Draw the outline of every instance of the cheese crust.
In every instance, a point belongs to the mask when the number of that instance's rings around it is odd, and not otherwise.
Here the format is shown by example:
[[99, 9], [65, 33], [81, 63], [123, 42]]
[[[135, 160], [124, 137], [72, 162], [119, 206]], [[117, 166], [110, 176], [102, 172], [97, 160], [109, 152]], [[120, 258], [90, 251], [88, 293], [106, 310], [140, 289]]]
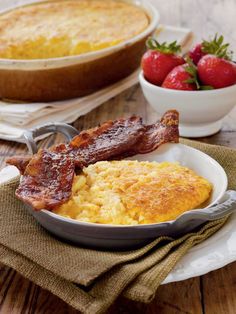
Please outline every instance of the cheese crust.
[[110, 47], [136, 36], [147, 28], [149, 24], [149, 19], [144, 10], [137, 6], [120, 1], [108, 0], [58, 0], [39, 3], [21, 7], [0, 15], [0, 58], [17, 59], [34, 59], [51, 58], [77, 55]]
[[212, 190], [212, 184], [191, 170], [176, 163], [164, 162], [160, 163], [154, 162], [142, 162], [126, 160], [120, 161], [106, 161], [98, 162], [83, 169], [82, 173], [74, 178], [71, 200], [57, 208], [54, 212], [60, 215], [81, 221], [106, 224], [125, 225], [131, 225], [155, 223], [172, 220], [184, 212], [198, 207], [209, 198]]

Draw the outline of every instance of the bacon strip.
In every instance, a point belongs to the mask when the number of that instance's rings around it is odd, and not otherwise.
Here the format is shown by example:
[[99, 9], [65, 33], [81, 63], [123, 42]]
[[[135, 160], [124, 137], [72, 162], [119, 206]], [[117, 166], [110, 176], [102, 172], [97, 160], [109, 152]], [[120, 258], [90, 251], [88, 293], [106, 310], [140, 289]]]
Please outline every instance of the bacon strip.
[[[172, 142], [178, 142], [179, 137], [178, 126], [178, 112], [174, 110], [170, 110], [162, 117], [161, 121], [155, 124], [146, 126], [139, 117], [132, 117], [128, 119], [121, 119], [107, 122], [96, 128], [81, 132], [78, 136], [74, 137], [69, 144], [62, 144], [54, 146], [48, 149], [41, 150], [29, 160], [22, 179], [16, 192], [16, 196], [23, 201], [29, 204], [36, 210], [46, 209], [51, 210], [70, 199], [74, 173], [85, 166], [103, 160], [119, 159], [137, 154], [141, 154], [153, 151], [163, 143]], [[15, 165], [20, 165], [20, 169], [23, 170], [22, 162], [18, 156]], [[13, 164], [14, 158], [9, 160]]]
[[6, 162], [10, 165], [16, 166], [22, 175], [23, 174], [24, 174], [26, 168], [32, 158], [32, 156], [30, 155], [22, 156], [21, 155], [17, 156], [9, 157]]
[[134, 146], [145, 131], [145, 127], [142, 123], [142, 118], [134, 116], [128, 119], [122, 119], [111, 121], [106, 122], [97, 128], [82, 132], [72, 140], [69, 146], [72, 150], [75, 157], [75, 161], [76, 165], [82, 166], [87, 166], [94, 163], [98, 161], [112, 159], [117, 157], [115, 156], [121, 155], [128, 151], [132, 147]]
[[33, 156], [26, 169], [19, 186], [16, 192], [16, 196], [36, 209], [36, 210], [45, 209], [51, 210], [57, 205], [66, 201], [70, 198], [75, 168], [73, 160], [65, 154], [61, 153], [55, 153], [48, 150], [41, 150]]
[[116, 156], [116, 159], [121, 159], [127, 157], [133, 156], [137, 154], [144, 154], [155, 150], [161, 145], [165, 143], [172, 142], [179, 143], [179, 132], [178, 128], [179, 120], [179, 113], [175, 110], [170, 110], [165, 113], [161, 120], [154, 124], [150, 125], [144, 126], [144, 131], [137, 140], [134, 146], [129, 147], [129, 150], [125, 151], [125, 153], [120, 155], [121, 156]]
[[[101, 160], [111, 159], [113, 155], [118, 155], [128, 150], [136, 142], [140, 135], [144, 132], [145, 128], [140, 117], [134, 116], [128, 119], [122, 119], [111, 121], [111, 120], [104, 123], [98, 127], [83, 131], [77, 136], [73, 138], [71, 142], [65, 147], [64, 144], [53, 146], [47, 150], [54, 152], [58, 152], [65, 148], [66, 153], [74, 156], [76, 165], [83, 167]], [[7, 159], [7, 163], [16, 166], [23, 175], [32, 157], [33, 156], [14, 156]]]

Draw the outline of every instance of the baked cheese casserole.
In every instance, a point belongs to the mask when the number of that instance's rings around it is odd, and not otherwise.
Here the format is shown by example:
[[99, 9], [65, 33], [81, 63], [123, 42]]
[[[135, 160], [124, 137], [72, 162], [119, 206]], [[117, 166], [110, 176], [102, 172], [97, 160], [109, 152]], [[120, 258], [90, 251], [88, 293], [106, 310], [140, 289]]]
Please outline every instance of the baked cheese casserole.
[[81, 221], [105, 224], [125, 225], [148, 224], [172, 220], [184, 212], [198, 207], [208, 199], [212, 191], [212, 187], [211, 183], [191, 170], [182, 166], [177, 163], [165, 162], [160, 163], [154, 162], [143, 162], [127, 160], [120, 161], [103, 161], [90, 165], [82, 170], [81, 174], [75, 176], [72, 191], [72, 198], [66, 203], [57, 208], [54, 212], [60, 215]]
[[39, 3], [21, 7], [0, 15], [0, 58], [19, 59], [31, 59], [50, 58], [77, 55], [109, 47], [129, 39], [137, 35], [147, 28], [149, 21], [147, 14], [140, 7], [120, 1], [110, 0], [58, 0]]

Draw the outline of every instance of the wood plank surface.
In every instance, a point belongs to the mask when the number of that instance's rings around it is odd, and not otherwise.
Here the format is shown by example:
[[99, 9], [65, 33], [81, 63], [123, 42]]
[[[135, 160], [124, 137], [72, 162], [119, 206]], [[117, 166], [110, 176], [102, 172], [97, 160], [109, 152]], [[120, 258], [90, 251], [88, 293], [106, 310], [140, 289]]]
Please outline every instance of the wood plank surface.
[[[108, 314], [142, 313], [155, 314], [174, 314], [185, 313], [198, 314], [202, 313], [209, 314], [236, 314], [236, 262], [223, 268], [210, 273], [204, 276], [162, 286], [158, 289], [156, 298], [148, 305], [132, 302], [121, 298], [109, 309]], [[191, 28], [195, 33], [197, 39], [216, 33], [224, 33], [226, 39], [232, 43], [232, 48], [236, 49], [236, 0], [170, 0], [166, 1], [160, 0], [150, 0], [161, 12], [161, 23]], [[39, 313], [55, 313], [60, 314], [64, 313], [73, 314], [78, 312], [50, 293], [35, 285], [4, 265], [0, 265], [0, 314]], [[80, 130], [92, 127], [105, 120], [133, 114], [141, 115], [146, 122], [153, 122], [156, 118], [156, 114], [147, 103], [138, 85], [117, 96], [85, 116], [78, 119], [74, 125]], [[16, 154], [24, 154], [28, 151], [24, 145], [4, 141], [0, 141], [0, 168], [4, 166], [5, 158]], [[232, 147], [236, 147], [236, 132], [229, 131], [220, 132], [214, 136], [200, 139], [204, 142]], [[61, 141], [62, 137], [54, 135], [40, 144], [46, 146]]]

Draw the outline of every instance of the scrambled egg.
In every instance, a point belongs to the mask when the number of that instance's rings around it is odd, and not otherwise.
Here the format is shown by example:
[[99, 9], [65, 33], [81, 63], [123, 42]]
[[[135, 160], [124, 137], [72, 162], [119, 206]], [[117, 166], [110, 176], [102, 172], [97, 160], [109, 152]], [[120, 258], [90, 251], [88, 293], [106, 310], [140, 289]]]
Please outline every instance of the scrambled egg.
[[20, 7], [0, 15], [0, 58], [19, 59], [34, 59], [60, 57], [80, 54], [109, 47], [131, 38], [140, 33], [147, 28], [149, 21], [148, 17], [142, 9], [136, 6], [121, 1], [107, 0], [56, 0]]
[[81, 221], [108, 224], [130, 225], [154, 223], [166, 221], [174, 219], [183, 212], [193, 209], [199, 206], [209, 198], [213, 186], [205, 179], [199, 176], [191, 170], [182, 166], [177, 163], [164, 162], [160, 163], [154, 162], [142, 162], [127, 160], [121, 161], [106, 161], [98, 162], [83, 169], [82, 173], [74, 178], [72, 197], [68, 202], [62, 205], [54, 211], [55, 213]]

